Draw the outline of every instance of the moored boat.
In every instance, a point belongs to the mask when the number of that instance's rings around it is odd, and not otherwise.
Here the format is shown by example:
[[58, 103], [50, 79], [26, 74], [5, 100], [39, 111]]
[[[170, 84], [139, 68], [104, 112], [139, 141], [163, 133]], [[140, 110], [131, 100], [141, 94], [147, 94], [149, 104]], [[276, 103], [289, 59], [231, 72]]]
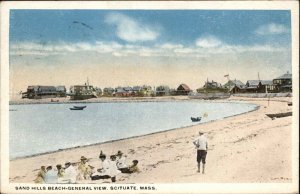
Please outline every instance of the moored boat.
[[271, 114], [267, 114], [265, 115], [273, 119], [274, 118], [278, 118], [283, 117], [292, 116], [292, 112], [285, 112], [283, 113], [279, 113]]
[[86, 106], [72, 106], [75, 108], [80, 108], [78, 109], [82, 108], [84, 108], [82, 109], [86, 108]]
[[201, 121], [201, 118], [203, 117], [191, 117], [192, 122], [197, 122]]
[[72, 107], [74, 108], [70, 108], [70, 110], [82, 110], [86, 107], [76, 107], [78, 108]]

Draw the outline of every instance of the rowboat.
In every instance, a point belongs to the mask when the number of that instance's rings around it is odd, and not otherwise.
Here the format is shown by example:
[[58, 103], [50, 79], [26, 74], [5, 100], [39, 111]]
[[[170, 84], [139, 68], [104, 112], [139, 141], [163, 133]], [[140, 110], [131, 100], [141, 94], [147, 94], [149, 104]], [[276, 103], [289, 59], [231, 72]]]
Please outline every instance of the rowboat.
[[72, 106], [74, 107], [69, 109], [72, 110], [82, 110], [87, 107], [85, 106]]
[[273, 119], [274, 118], [278, 118], [283, 117], [292, 116], [292, 112], [285, 112], [283, 113], [279, 113], [271, 114], [267, 114], [265, 115]]
[[201, 121], [201, 118], [203, 117], [191, 117], [192, 122], [197, 122]]
[[72, 106], [75, 108], [79, 108], [77, 109], [83, 108], [83, 109], [87, 107], [85, 106]]

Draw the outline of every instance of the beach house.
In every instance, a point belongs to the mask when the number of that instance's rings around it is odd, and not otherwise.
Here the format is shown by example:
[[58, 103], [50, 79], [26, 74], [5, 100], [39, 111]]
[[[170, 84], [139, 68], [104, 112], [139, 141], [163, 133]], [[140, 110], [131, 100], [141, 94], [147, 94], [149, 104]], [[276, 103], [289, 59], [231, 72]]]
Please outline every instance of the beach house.
[[66, 91], [64, 86], [58, 86], [59, 92], [55, 86], [46, 86], [34, 85], [32, 86], [28, 86], [26, 92], [22, 93], [22, 98], [36, 99], [47, 98], [54, 98], [60, 96], [64, 96], [66, 92]]
[[241, 93], [245, 92], [245, 84], [239, 80], [235, 80], [237, 79], [233, 80], [230, 80], [226, 83], [225, 83], [223, 87], [228, 89], [230, 93]]
[[103, 96], [108, 97], [113, 96], [113, 95], [115, 91], [115, 89], [110, 87], [107, 87], [103, 89]]
[[176, 92], [177, 95], [188, 95], [192, 90], [189, 88], [190, 87], [185, 84], [180, 84], [177, 89]]
[[244, 92], [251, 93], [263, 93], [270, 92], [270, 93], [275, 91], [275, 87], [272, 80], [249, 80], [246, 82], [245, 89], [246, 91]]
[[156, 88], [156, 96], [165, 96], [170, 95], [170, 90], [169, 86], [163, 85], [159, 86]]
[[224, 88], [221, 84], [217, 82], [212, 80], [213, 81], [209, 81], [207, 80], [202, 88], [198, 88], [196, 91], [199, 93], [215, 93], [220, 92], [227, 93], [228, 91], [228, 89]]
[[64, 86], [56, 86], [57, 96], [62, 97], [66, 97], [67, 96], [66, 93], [66, 87]]
[[278, 92], [292, 92], [292, 73], [291, 75], [288, 71], [286, 74], [284, 74], [281, 76], [274, 79], [273, 80], [273, 84], [275, 88], [275, 91]]

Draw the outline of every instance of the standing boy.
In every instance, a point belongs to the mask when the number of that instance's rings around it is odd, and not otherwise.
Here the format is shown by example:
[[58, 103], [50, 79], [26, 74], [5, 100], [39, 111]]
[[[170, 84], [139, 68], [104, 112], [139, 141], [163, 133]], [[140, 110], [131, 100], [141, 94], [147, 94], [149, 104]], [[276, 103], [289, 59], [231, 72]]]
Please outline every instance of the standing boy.
[[205, 172], [205, 168], [206, 158], [208, 146], [207, 138], [205, 137], [203, 132], [200, 131], [199, 133], [199, 137], [193, 141], [193, 143], [196, 147], [197, 151], [197, 155], [198, 171], [200, 174], [200, 168], [201, 160], [203, 165], [202, 171], [203, 175]]

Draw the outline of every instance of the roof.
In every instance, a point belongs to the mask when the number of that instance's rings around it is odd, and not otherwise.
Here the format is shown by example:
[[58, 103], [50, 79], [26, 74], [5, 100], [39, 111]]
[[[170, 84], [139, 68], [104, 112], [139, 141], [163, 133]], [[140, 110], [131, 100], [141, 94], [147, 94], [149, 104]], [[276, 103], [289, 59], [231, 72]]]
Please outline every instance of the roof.
[[273, 83], [273, 81], [271, 80], [248, 80], [247, 83], [251, 86], [257, 86], [259, 83], [260, 81], [262, 85], [272, 85]]
[[261, 80], [261, 84], [264, 85], [273, 85], [273, 81], [271, 80]]
[[[184, 90], [186, 91], [190, 91], [191, 89], [185, 84], [181, 84], [181, 85], [180, 84], [178, 88], [181, 86]], [[177, 90], [178, 90], [178, 89], [177, 89]]]
[[225, 84], [223, 85], [226, 86], [231, 85], [229, 86], [233, 85], [240, 86], [244, 86], [245, 84], [239, 80], [230, 80]]
[[282, 76], [275, 78], [276, 79], [292, 79], [292, 74], [291, 74], [287, 72], [287, 73], [282, 75]]
[[170, 90], [169, 86], [163, 85], [159, 86], [156, 88], [156, 91], [167, 91], [165, 90], [169, 91]]
[[139, 91], [143, 88], [140, 86], [135, 86], [131, 89], [134, 91]]
[[250, 85], [254, 85], [257, 86], [259, 84], [259, 80], [249, 80], [246, 82]]
[[[240, 89], [245, 89], [245, 85], [231, 85], [229, 88], [229, 90], [231, 90], [236, 87]], [[256, 88], [256, 87], [255, 86], [255, 88]]]
[[132, 88], [130, 87], [124, 87], [123, 90], [128, 91], [132, 91]]
[[104, 88], [104, 90], [113, 90], [115, 89], [111, 87], [108, 87]]

